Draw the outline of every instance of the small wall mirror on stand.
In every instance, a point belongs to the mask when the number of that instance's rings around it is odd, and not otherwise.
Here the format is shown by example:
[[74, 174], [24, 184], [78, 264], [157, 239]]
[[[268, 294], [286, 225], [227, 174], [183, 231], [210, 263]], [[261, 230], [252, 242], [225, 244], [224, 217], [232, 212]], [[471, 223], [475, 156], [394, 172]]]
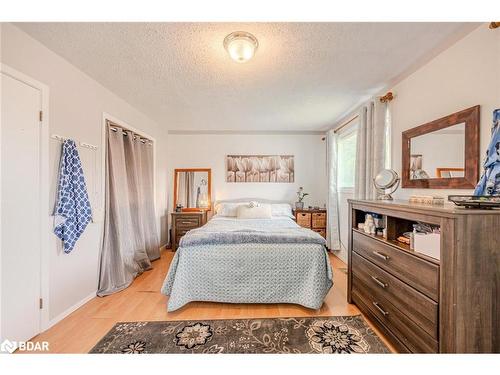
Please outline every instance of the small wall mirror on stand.
[[180, 204], [182, 211], [211, 211], [211, 169], [175, 169], [174, 174], [174, 210]]
[[479, 178], [479, 106], [475, 106], [420, 126], [408, 130], [402, 133], [402, 188], [430, 188], [463, 189], [474, 188]]

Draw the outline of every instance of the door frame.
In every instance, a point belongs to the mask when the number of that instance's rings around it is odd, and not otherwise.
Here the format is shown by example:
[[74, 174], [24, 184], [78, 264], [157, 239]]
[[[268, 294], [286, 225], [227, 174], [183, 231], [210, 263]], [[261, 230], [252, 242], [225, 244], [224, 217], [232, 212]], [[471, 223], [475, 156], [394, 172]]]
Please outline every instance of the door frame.
[[[0, 63], [0, 72], [12, 78], [36, 89], [40, 91], [41, 97], [41, 101], [40, 105], [43, 115], [41, 120], [40, 137], [40, 189], [39, 196], [41, 217], [40, 222], [41, 231], [40, 236], [40, 297], [43, 301], [43, 307], [40, 311], [40, 333], [49, 327], [49, 312], [50, 308], [49, 301], [49, 255], [48, 251], [50, 216], [51, 214], [49, 204], [49, 103], [49, 99], [50, 91], [49, 86], [3, 63]], [[2, 290], [0, 278], [0, 315], [1, 313], [1, 297]], [[0, 240], [1, 238], [1, 225], [0, 227]], [[2, 264], [0, 255], [0, 268]], [[0, 132], [0, 142], [1, 140], [1, 130]]]

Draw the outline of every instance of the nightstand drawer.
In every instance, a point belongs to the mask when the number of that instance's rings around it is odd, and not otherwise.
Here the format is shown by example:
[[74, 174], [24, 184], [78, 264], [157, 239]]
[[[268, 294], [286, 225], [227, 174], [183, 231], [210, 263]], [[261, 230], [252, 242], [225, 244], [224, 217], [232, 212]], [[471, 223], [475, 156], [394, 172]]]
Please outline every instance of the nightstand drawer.
[[200, 221], [198, 217], [180, 217], [175, 220], [174, 226], [175, 225], [178, 227], [176, 228], [192, 229], [197, 227], [200, 226]]
[[178, 228], [176, 231], [176, 235], [178, 236], [182, 236], [184, 235], [192, 229], [182, 228]]
[[300, 212], [296, 214], [297, 224], [303, 227], [310, 228], [311, 226], [311, 213], [308, 213]]
[[201, 227], [206, 221], [206, 212], [174, 212], [171, 214], [172, 218], [172, 249], [174, 252], [177, 248], [182, 237], [188, 233], [191, 230]]
[[325, 228], [326, 226], [326, 213], [312, 213], [312, 228]]

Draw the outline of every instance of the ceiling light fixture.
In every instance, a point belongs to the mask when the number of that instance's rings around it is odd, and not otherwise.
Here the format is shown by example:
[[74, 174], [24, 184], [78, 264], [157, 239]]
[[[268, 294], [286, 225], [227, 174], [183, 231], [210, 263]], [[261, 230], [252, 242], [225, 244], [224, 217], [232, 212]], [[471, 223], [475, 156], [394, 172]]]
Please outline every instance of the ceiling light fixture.
[[239, 63], [243, 63], [249, 61], [254, 55], [258, 47], [258, 42], [255, 36], [247, 32], [241, 31], [236, 31], [226, 36], [223, 43], [225, 48], [233, 60]]

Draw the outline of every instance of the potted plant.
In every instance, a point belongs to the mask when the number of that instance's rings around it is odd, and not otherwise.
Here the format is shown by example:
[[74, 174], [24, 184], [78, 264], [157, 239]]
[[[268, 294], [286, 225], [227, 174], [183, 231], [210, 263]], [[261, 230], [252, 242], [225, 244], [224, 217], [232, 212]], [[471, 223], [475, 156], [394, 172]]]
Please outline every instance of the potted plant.
[[310, 194], [308, 193], [303, 192], [303, 187], [300, 187], [298, 191], [297, 192], [298, 201], [295, 203], [296, 209], [298, 209], [300, 210], [304, 208], [304, 204], [303, 199]]

